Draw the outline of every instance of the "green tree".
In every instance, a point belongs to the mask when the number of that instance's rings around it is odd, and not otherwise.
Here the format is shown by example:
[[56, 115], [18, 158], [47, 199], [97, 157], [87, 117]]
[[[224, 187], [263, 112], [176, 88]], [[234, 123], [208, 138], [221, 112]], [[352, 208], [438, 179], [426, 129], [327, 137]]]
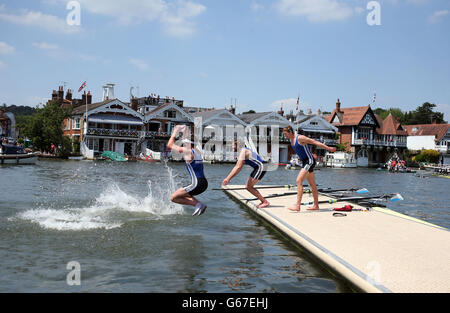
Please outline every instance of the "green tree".
[[413, 111], [409, 112], [405, 117], [404, 124], [414, 125], [415, 124], [430, 124], [434, 122], [438, 124], [446, 123], [444, 119], [444, 114], [440, 112], [434, 112], [433, 109], [436, 108], [436, 105], [428, 102], [425, 103], [418, 107]]
[[414, 159], [413, 160], [417, 162], [437, 163], [439, 163], [438, 162], [440, 158], [440, 154], [438, 151], [432, 150], [422, 150], [421, 153], [412, 158]]
[[383, 120], [390, 114], [392, 114], [395, 119], [400, 118], [401, 120], [404, 118], [405, 114], [401, 109], [397, 108], [391, 108], [387, 110], [386, 109], [378, 108], [374, 110], [374, 113], [381, 117]]
[[63, 136], [62, 122], [70, 113], [72, 108], [62, 108], [55, 102], [50, 102], [42, 107], [44, 108], [38, 108], [36, 112], [29, 120], [24, 129], [24, 134], [32, 140], [34, 147], [42, 151], [50, 151], [52, 143], [57, 147], [57, 152], [58, 156], [63, 157], [68, 156], [71, 151], [71, 143], [70, 138]]

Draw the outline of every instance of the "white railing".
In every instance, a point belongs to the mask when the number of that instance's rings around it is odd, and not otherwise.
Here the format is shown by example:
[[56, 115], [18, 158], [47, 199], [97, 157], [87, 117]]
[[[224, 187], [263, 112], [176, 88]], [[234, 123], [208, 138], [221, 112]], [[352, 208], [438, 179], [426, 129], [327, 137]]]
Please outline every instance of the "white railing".
[[407, 143], [402, 141], [386, 141], [378, 140], [358, 139], [354, 139], [352, 144], [355, 145], [370, 145], [377, 146], [396, 147], [407, 147]]
[[148, 132], [145, 132], [145, 136], [148, 138], [161, 137], [170, 137], [169, 133], [165, 132], [150, 131], [146, 131]]
[[119, 130], [115, 129], [95, 128], [89, 128], [87, 132], [88, 135], [106, 136], [125, 137], [133, 137], [135, 138], [139, 137], [139, 131], [135, 130]]

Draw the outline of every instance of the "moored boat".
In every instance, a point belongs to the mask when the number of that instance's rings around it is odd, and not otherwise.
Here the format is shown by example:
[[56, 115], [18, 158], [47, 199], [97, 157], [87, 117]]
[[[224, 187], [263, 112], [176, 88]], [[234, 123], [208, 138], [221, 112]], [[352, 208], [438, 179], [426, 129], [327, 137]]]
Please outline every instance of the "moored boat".
[[106, 159], [109, 160], [117, 162], [127, 162], [128, 160], [125, 156], [119, 153], [111, 151], [106, 151], [102, 153], [101, 157]]
[[324, 158], [323, 161], [324, 166], [336, 168], [355, 168], [357, 167], [357, 163], [352, 154], [343, 152], [342, 151], [338, 151], [338, 152], [331, 153], [327, 153]]
[[2, 145], [0, 155], [0, 164], [35, 164], [37, 160], [38, 156], [36, 153], [27, 153], [22, 147], [14, 145]]

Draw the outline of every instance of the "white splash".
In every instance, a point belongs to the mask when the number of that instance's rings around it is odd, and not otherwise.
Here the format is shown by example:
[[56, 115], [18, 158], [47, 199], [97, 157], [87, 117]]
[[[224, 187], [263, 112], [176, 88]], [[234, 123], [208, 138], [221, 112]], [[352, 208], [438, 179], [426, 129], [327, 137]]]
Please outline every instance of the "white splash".
[[121, 227], [131, 217], [135, 220], [137, 218], [157, 220], [169, 215], [184, 214], [183, 206], [172, 203], [169, 198], [171, 193], [176, 189], [171, 169], [166, 166], [169, 176], [168, 181], [152, 185], [151, 181], [148, 182], [149, 194], [144, 198], [129, 194], [123, 191], [117, 183], [110, 184], [96, 199], [92, 206], [84, 208], [73, 208], [55, 209], [43, 208], [28, 210], [20, 213], [15, 217], [24, 220], [39, 224], [42, 228], [64, 231], [70, 230], [77, 231], [103, 228], [104, 229], [111, 229]]

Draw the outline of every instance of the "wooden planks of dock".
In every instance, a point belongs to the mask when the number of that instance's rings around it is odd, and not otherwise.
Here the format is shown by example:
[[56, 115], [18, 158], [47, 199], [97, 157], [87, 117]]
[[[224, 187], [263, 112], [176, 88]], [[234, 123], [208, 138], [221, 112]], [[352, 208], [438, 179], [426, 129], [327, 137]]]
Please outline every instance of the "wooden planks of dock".
[[[334, 217], [331, 209], [350, 204], [356, 209], [366, 209], [356, 203], [342, 202], [331, 204], [320, 204], [321, 211], [308, 211], [304, 205], [298, 214], [287, 209], [296, 202], [296, 195], [270, 198], [271, 206], [263, 209], [256, 208], [259, 201], [245, 201], [255, 197], [245, 190], [232, 190], [245, 186], [237, 185], [224, 186], [224, 191], [230, 196], [270, 223], [315, 256], [325, 265], [364, 292], [427, 293], [450, 292], [450, 230], [399, 213], [385, 208], [376, 207], [368, 211], [359, 211], [345, 212], [346, 217]], [[285, 193], [290, 190], [283, 188], [259, 189], [262, 195]], [[313, 201], [312, 195], [304, 193], [302, 202]], [[328, 200], [328, 196], [320, 195], [318, 200]]]

